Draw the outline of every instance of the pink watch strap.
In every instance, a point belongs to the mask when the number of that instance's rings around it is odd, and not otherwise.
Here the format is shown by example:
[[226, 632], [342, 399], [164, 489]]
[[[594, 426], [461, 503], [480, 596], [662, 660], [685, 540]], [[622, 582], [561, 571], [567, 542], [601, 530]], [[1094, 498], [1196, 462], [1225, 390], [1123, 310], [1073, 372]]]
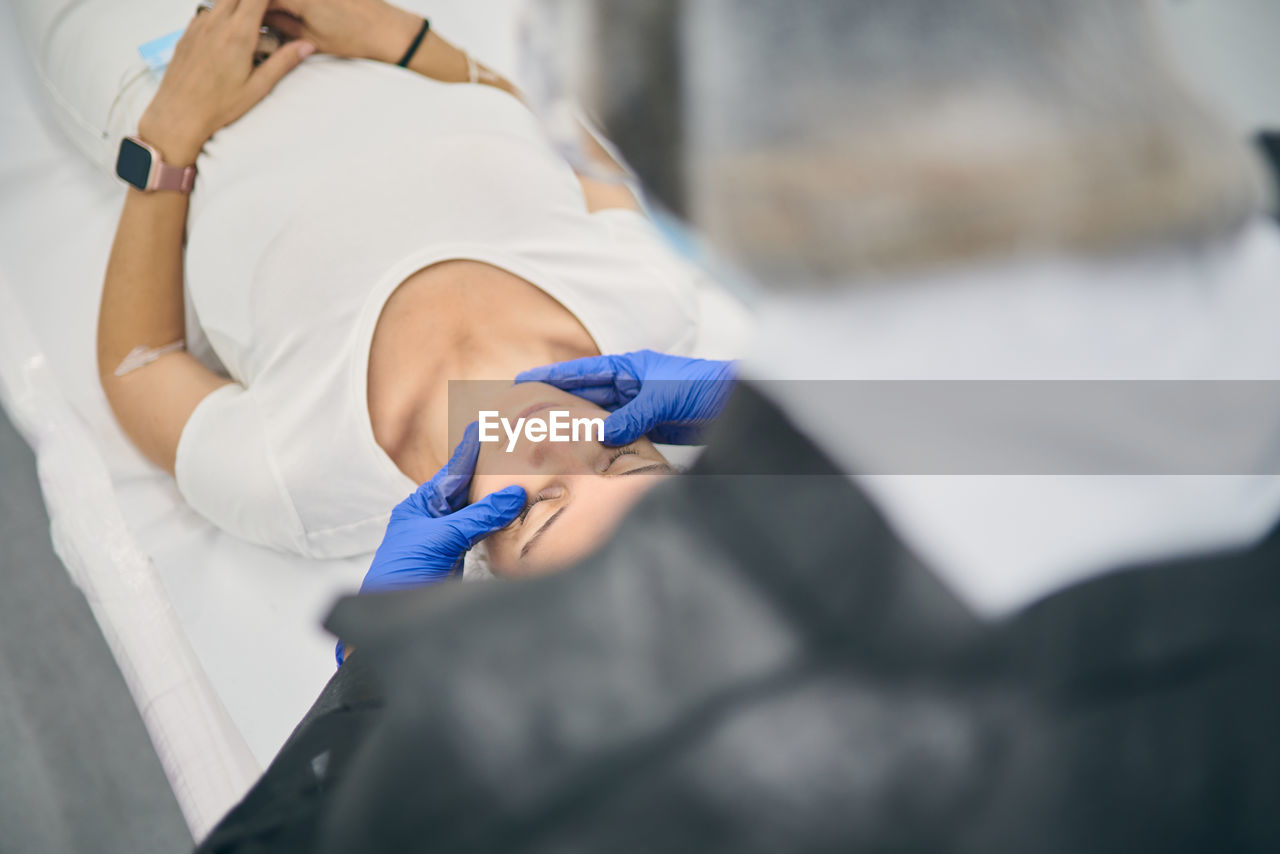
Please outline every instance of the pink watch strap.
[[187, 193], [191, 191], [197, 171], [195, 166], [179, 167], [157, 162], [155, 166], [156, 170], [154, 177], [154, 189]]

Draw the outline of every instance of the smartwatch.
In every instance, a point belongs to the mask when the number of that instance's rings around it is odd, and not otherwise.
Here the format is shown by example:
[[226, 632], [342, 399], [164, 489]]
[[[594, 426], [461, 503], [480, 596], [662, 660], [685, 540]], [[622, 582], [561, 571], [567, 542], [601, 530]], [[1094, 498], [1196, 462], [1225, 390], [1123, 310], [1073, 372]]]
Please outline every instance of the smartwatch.
[[122, 139], [116, 166], [116, 175], [137, 189], [147, 192], [162, 190], [190, 193], [196, 174], [196, 166], [178, 167], [163, 163], [158, 151], [135, 136]]

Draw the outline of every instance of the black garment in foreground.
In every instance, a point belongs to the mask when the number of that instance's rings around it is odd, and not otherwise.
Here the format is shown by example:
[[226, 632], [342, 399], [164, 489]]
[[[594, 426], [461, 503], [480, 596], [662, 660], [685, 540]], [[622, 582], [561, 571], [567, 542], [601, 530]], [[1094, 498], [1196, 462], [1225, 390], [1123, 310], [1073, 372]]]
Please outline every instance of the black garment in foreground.
[[1266, 161], [1271, 168], [1272, 182], [1274, 190], [1273, 195], [1273, 216], [1280, 224], [1280, 132], [1262, 132], [1257, 136], [1257, 141]]
[[[1280, 535], [1246, 551], [1121, 571], [1061, 592], [996, 625], [977, 620], [896, 538], [870, 503], [751, 388], [742, 388], [693, 473], [662, 485], [637, 507], [604, 550], [570, 571], [541, 580], [347, 600], [331, 621], [386, 686], [385, 708], [348, 727], [340, 710], [315, 716], [297, 735], [257, 788], [217, 832], [224, 851], [429, 852], [663, 852], [991, 852], [1280, 851]], [[327, 752], [329, 786], [310, 785], [306, 768]], [[307, 843], [260, 848], [266, 837]]]
[[364, 666], [364, 660], [358, 652], [349, 655], [253, 789], [199, 846], [200, 852], [308, 852], [318, 849], [317, 835], [323, 807], [349, 764], [352, 752], [359, 746], [382, 707], [376, 676]]

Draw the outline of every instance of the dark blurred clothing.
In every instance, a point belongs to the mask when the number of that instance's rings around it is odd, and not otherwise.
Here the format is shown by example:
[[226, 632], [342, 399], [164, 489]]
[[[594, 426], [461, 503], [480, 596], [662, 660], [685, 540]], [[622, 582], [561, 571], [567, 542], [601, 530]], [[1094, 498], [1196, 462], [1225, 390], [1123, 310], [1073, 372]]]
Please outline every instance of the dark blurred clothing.
[[351, 654], [327, 685], [312, 708], [296, 728], [259, 782], [198, 847], [199, 852], [308, 852], [318, 850], [320, 825], [335, 786], [342, 781], [354, 755], [378, 720], [384, 704], [378, 681], [359, 654]]
[[760, 396], [746, 386], [737, 393], [711, 446], [692, 472], [651, 492], [601, 553], [563, 574], [532, 582], [467, 586], [345, 601], [331, 622], [387, 689], [382, 700], [361, 694], [360, 671], [342, 672], [256, 788], [202, 851], [456, 852], [695, 852], [922, 851], [939, 852], [1280, 851], [1280, 675], [1280, 533], [1247, 550], [1123, 570], [1060, 592], [998, 624], [978, 620], [903, 546], [868, 500]]
[[1275, 219], [1280, 223], [1280, 132], [1272, 131], [1259, 133], [1257, 140], [1260, 148], [1271, 170], [1273, 189], [1273, 207], [1272, 212]]

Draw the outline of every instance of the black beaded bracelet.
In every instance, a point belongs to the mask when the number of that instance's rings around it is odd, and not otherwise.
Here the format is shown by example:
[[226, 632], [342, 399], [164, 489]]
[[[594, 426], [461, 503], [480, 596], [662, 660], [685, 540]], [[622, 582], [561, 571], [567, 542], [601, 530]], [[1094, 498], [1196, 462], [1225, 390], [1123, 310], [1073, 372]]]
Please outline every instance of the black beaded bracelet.
[[430, 28], [430, 23], [428, 19], [424, 17], [422, 25], [419, 31], [403, 57], [397, 64], [401, 68], [407, 67], [419, 48]]

